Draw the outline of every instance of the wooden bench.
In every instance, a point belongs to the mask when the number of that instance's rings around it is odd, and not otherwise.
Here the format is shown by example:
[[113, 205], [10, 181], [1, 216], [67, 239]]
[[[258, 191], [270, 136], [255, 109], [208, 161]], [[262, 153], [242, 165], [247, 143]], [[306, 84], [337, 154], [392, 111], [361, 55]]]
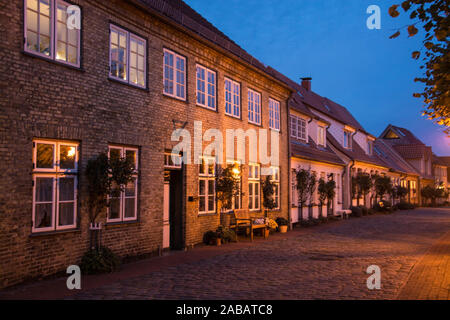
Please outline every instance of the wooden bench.
[[254, 230], [261, 230], [265, 240], [267, 239], [266, 235], [267, 225], [265, 224], [255, 224], [254, 222], [257, 217], [250, 217], [248, 210], [244, 209], [240, 209], [238, 210], [234, 210], [233, 215], [234, 220], [234, 224], [230, 225], [230, 228], [234, 228], [237, 234], [239, 229], [244, 228], [249, 235], [250, 233], [251, 241], [253, 241]]
[[351, 214], [352, 214], [352, 210], [338, 210], [336, 213], [336, 215], [341, 217], [341, 219], [348, 219]]

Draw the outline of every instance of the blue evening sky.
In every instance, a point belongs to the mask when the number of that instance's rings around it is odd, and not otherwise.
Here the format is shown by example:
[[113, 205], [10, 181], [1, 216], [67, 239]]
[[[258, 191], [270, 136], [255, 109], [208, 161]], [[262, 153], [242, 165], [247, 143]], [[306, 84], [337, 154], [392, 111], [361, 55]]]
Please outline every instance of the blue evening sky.
[[[347, 108], [368, 132], [378, 136], [389, 123], [410, 129], [424, 143], [433, 147], [433, 151], [438, 155], [450, 155], [450, 139], [442, 132], [442, 128], [421, 116], [422, 103], [420, 99], [412, 98], [412, 94], [421, 88], [420, 84], [414, 83], [413, 79], [421, 74], [420, 61], [411, 59], [411, 52], [421, 48], [422, 29], [415, 37], [408, 39], [405, 29], [399, 38], [390, 41], [389, 36], [394, 33], [396, 28], [407, 25], [410, 21], [408, 16], [400, 9], [400, 17], [393, 19], [386, 13], [391, 4], [402, 2], [398, 0], [208, 0], [184, 0], [193, 8], [239, 45], [262, 62], [271, 66], [294, 80], [307, 76], [312, 77], [312, 90], [341, 104]], [[366, 21], [369, 16], [366, 12], [367, 7], [373, 4], [381, 7], [381, 30], [369, 30], [366, 26]]]

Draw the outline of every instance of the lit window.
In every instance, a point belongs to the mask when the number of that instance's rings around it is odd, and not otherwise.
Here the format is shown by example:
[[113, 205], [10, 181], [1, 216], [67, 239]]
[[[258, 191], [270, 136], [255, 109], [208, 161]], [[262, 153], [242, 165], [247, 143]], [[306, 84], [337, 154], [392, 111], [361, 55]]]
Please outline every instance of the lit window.
[[261, 95], [255, 91], [248, 89], [248, 122], [259, 125], [261, 124]]
[[201, 157], [201, 163], [199, 169], [199, 214], [215, 213], [215, 159], [211, 157]]
[[234, 178], [238, 180], [238, 189], [237, 193], [233, 196], [232, 201], [232, 205], [231, 210], [240, 209], [242, 208], [242, 204], [241, 202], [242, 198], [241, 181], [241, 174], [242, 170], [241, 169], [241, 165], [239, 161], [235, 161], [227, 160], [227, 166], [232, 165], [233, 167], [233, 174]]
[[307, 141], [307, 124], [306, 120], [302, 118], [295, 115], [291, 115], [290, 117], [291, 129], [291, 137], [305, 141]]
[[227, 78], [225, 78], [225, 113], [228, 115], [238, 118], [240, 118], [241, 114], [240, 99], [240, 85], [239, 83]]
[[146, 87], [146, 40], [116, 26], [110, 25], [110, 77], [134, 85], [141, 87]]
[[77, 197], [78, 150], [78, 143], [59, 141], [35, 140], [33, 143], [33, 189], [32, 232], [41, 232], [67, 229], [76, 227]]
[[177, 98], [182, 100], [186, 100], [186, 60], [183, 56], [179, 55], [174, 52], [164, 48], [164, 69], [163, 73], [164, 93], [169, 96]]
[[248, 179], [249, 189], [249, 202], [248, 206], [249, 210], [251, 210], [256, 211], [260, 209], [260, 168], [259, 164], [249, 164], [249, 175]]
[[275, 205], [274, 209], [279, 209], [280, 207], [280, 171], [279, 167], [272, 167], [272, 174], [270, 177], [270, 179], [272, 183], [274, 186], [274, 192], [273, 197]]
[[[115, 146], [109, 146], [109, 159], [120, 158], [124, 158], [128, 159], [133, 163], [135, 170], [131, 181], [126, 185], [120, 187], [121, 191], [114, 192], [108, 196], [109, 203], [107, 219], [107, 222], [118, 222], [136, 220], [137, 218], [137, 209], [138, 175], [138, 148]], [[117, 190], [118, 186], [113, 184], [113, 189]]]
[[318, 126], [317, 139], [317, 144], [321, 146], [325, 146], [325, 128], [321, 126]]
[[277, 100], [269, 99], [269, 127], [272, 129], [280, 131], [280, 104]]
[[60, 0], [25, 0], [25, 51], [31, 53], [52, 59], [60, 62], [78, 67], [80, 66], [80, 30], [75, 28], [71, 30], [67, 27], [67, 8], [69, 4]]
[[196, 72], [197, 70], [197, 105], [203, 106], [216, 111], [216, 73], [211, 70], [197, 64]]

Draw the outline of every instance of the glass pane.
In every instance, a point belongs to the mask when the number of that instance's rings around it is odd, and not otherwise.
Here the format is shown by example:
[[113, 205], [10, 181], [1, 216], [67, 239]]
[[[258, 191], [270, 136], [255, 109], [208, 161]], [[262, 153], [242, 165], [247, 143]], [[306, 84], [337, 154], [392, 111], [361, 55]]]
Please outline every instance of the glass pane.
[[130, 67], [136, 68], [136, 63], [137, 57], [136, 53], [131, 52], [130, 57]]
[[75, 47], [69, 45], [68, 48], [68, 62], [76, 64], [78, 61], [78, 49]]
[[27, 22], [26, 20], [27, 28], [28, 30], [32, 30], [36, 32], [37, 32], [38, 28], [37, 27], [37, 13], [34, 12], [30, 10], [27, 10]]
[[34, 51], [38, 51], [38, 45], [37, 34], [33, 32], [29, 31], [27, 31], [27, 49], [30, 50]]
[[73, 178], [60, 178], [59, 181], [59, 201], [67, 201], [74, 200], [75, 196], [74, 191], [75, 191], [74, 186], [75, 188], [75, 179]]
[[39, 47], [40, 45], [40, 52], [46, 55], [50, 55], [50, 41], [49, 37], [45, 36], [44, 36], [41, 34], [39, 38], [40, 40]]
[[64, 41], [65, 42], [67, 41], [66, 36], [66, 27], [64, 23], [58, 22], [57, 25], [57, 34], [58, 40]]
[[133, 163], [136, 168], [137, 159], [136, 158], [136, 151], [134, 150], [126, 150], [126, 158]]
[[67, 8], [66, 6], [62, 4], [58, 4], [57, 13], [57, 17], [58, 21], [65, 22], [66, 22], [67, 19], [66, 14], [67, 16], [66, 10], [67, 12]]
[[53, 199], [53, 178], [36, 178], [35, 200], [38, 202], [51, 202]]
[[125, 216], [126, 218], [130, 218], [135, 217], [135, 198], [127, 198], [129, 199], [125, 199]]
[[137, 52], [137, 44], [136, 40], [132, 39], [130, 41], [130, 50], [133, 52]]
[[110, 159], [117, 159], [121, 158], [121, 149], [114, 148], [110, 148]]
[[57, 46], [56, 58], [57, 60], [61, 60], [66, 61], [66, 47], [65, 43], [58, 41]]
[[116, 31], [112, 30], [111, 31], [111, 43], [117, 45], [118, 43], [118, 35]]
[[208, 194], [211, 196], [213, 196], [215, 192], [215, 181], [213, 180], [208, 180]]
[[119, 43], [120, 47], [126, 48], [126, 37], [125, 35], [120, 33], [119, 36], [119, 41], [120, 41]]
[[27, 0], [27, 8], [33, 9], [33, 10], [37, 11], [37, 0]]
[[59, 206], [59, 226], [72, 225], [74, 224], [74, 203], [72, 202], [70, 203], [60, 203]]
[[133, 83], [137, 84], [137, 74], [136, 69], [130, 68], [130, 81]]
[[78, 30], [74, 29], [70, 30], [68, 30], [68, 41], [71, 45], [76, 46], [77, 46], [78, 42]]
[[145, 84], [144, 73], [140, 71], [138, 73], [138, 84], [142, 86], [146, 85]]
[[40, 13], [44, 14], [48, 16], [50, 15], [50, 6], [49, 1], [51, 0], [40, 0]]
[[49, 36], [50, 34], [50, 20], [48, 17], [41, 15], [39, 17], [39, 30], [41, 35], [44, 35]]
[[199, 199], [199, 211], [204, 212], [205, 210], [205, 196], [200, 196]]
[[140, 70], [144, 70], [144, 60], [142, 56], [138, 56], [138, 69]]
[[205, 193], [205, 180], [200, 180], [199, 183], [199, 195], [205, 195], [206, 191]]
[[74, 146], [69, 146], [61, 145], [60, 148], [60, 168], [63, 169], [75, 169], [76, 151], [76, 147]]
[[39, 168], [53, 168], [54, 162], [54, 146], [53, 144], [49, 144], [37, 143], [37, 160], [36, 167]]
[[120, 199], [118, 198], [112, 198], [111, 200], [110, 198], [109, 215], [109, 219], [116, 219], [120, 217]]
[[210, 196], [208, 199], [208, 211], [213, 211], [215, 207], [214, 198], [215, 197]]
[[143, 56], [144, 56], [145, 52], [144, 45], [144, 43], [139, 43], [138, 48], [138, 53]]
[[35, 209], [35, 228], [40, 228], [51, 227], [52, 223], [52, 204], [50, 203], [48, 204], [36, 204]]
[[125, 196], [128, 197], [132, 197], [136, 195], [136, 180], [134, 177], [133, 180], [127, 184], [126, 188], [125, 189]]

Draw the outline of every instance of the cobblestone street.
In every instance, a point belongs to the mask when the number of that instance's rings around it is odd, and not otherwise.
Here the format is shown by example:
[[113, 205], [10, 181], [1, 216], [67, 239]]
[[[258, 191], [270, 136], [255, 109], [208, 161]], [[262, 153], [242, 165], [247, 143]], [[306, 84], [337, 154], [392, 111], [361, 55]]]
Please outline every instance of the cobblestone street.
[[[266, 300], [281, 299], [450, 299], [450, 209], [442, 209], [417, 209], [413, 211], [399, 211], [390, 215], [377, 215], [334, 222], [310, 228], [298, 228], [286, 234], [275, 234], [268, 240], [257, 239], [252, 243], [246, 240], [217, 247], [201, 247], [185, 252], [175, 252], [163, 257], [157, 257], [124, 265], [120, 271], [111, 274], [82, 277], [82, 291], [70, 291], [66, 289], [66, 277], [21, 285], [0, 292], [0, 299], [203, 299], [262, 299]], [[366, 285], [367, 277], [366, 270], [369, 265], [378, 265], [381, 269], [381, 290], [369, 290]]]
[[[450, 209], [420, 209], [415, 211], [401, 212], [390, 215], [379, 215], [337, 222], [314, 228], [306, 234], [291, 232], [288, 236], [273, 241], [259, 242], [253, 245], [206, 259], [169, 267], [163, 270], [132, 278], [80, 293], [72, 298], [83, 299], [275, 299], [395, 299], [405, 283], [412, 268], [433, 244], [450, 229]], [[366, 268], [371, 265], [377, 265], [381, 267], [382, 290], [368, 290], [366, 286], [367, 277]], [[448, 293], [449, 287], [441, 289]]]

